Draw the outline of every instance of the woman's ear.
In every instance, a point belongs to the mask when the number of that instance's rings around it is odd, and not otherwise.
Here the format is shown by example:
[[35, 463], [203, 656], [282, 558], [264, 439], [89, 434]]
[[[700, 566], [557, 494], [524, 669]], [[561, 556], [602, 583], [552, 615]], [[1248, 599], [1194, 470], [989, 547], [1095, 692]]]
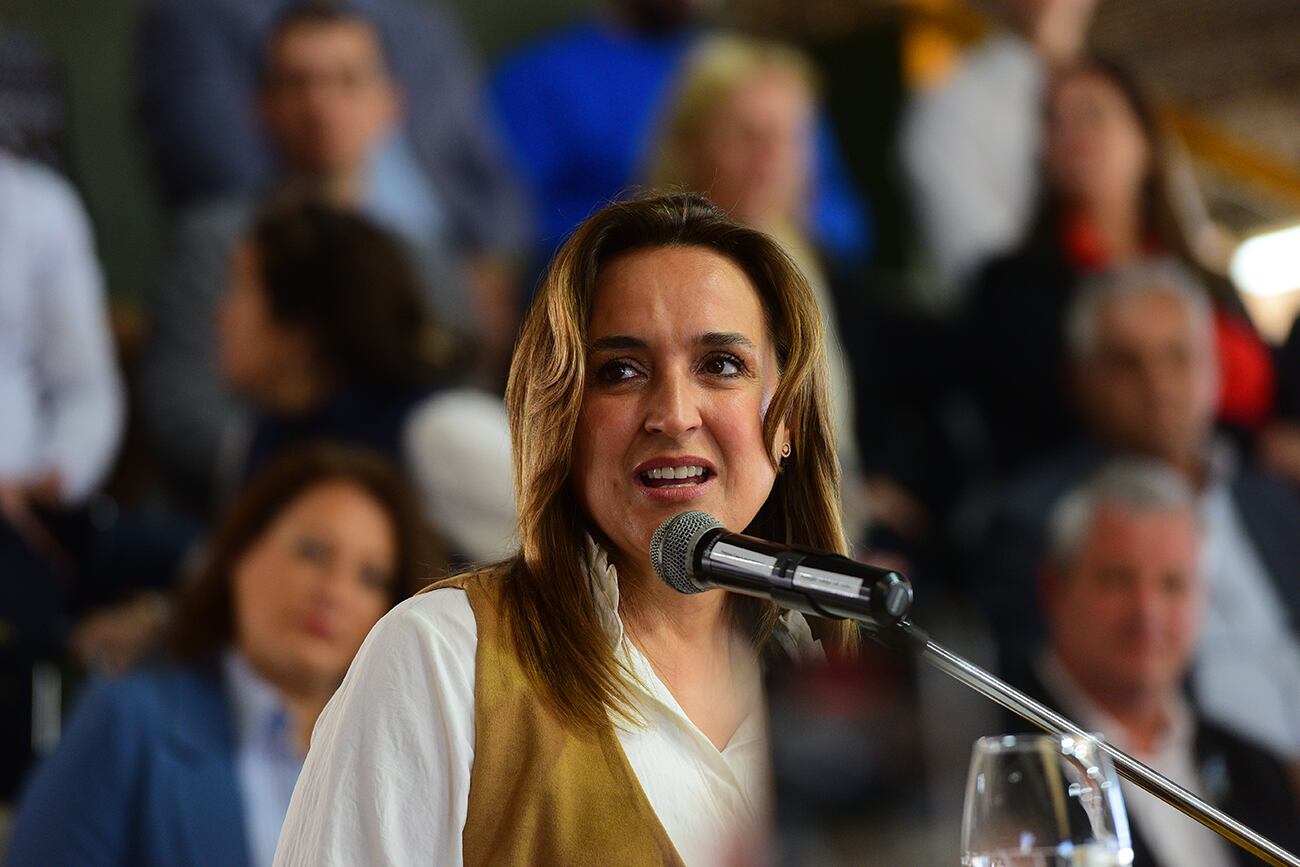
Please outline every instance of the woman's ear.
[[790, 438], [790, 431], [786, 420], [782, 420], [778, 425], [775, 434], [773, 445], [773, 462], [779, 469], [792, 454], [793, 448]]

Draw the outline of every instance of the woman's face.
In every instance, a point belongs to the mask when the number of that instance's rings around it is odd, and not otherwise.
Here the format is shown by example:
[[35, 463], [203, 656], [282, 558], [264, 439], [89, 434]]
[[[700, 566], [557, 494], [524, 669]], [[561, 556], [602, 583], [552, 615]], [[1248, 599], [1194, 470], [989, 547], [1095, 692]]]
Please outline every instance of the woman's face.
[[260, 265], [254, 245], [246, 242], [238, 246], [232, 256], [229, 285], [218, 309], [218, 357], [220, 369], [227, 386], [239, 394], [256, 397], [285, 370], [297, 368], [309, 354], [309, 341], [303, 329], [287, 327], [276, 321], [267, 301], [259, 270]]
[[795, 217], [811, 173], [812, 159], [813, 99], [806, 84], [792, 73], [775, 68], [756, 76], [738, 87], [720, 104], [703, 131], [692, 168], [694, 188], [701, 190], [741, 222], [762, 228]]
[[397, 565], [397, 536], [386, 511], [370, 494], [351, 481], [326, 481], [308, 489], [288, 504], [237, 562], [232, 578], [237, 647], [259, 671], [282, 687], [332, 685], [342, 677], [367, 633], [389, 607]]
[[1068, 199], [1092, 204], [1118, 202], [1135, 205], [1150, 169], [1150, 146], [1138, 119], [1123, 93], [1111, 80], [1094, 72], [1082, 71], [1068, 75], [1055, 84], [1050, 101], [1046, 148], [1047, 167], [1053, 186]]
[[[703, 247], [658, 248], [630, 253], [611, 261], [599, 275], [589, 324], [587, 378], [574, 444], [572, 484], [586, 513], [613, 546], [612, 556], [622, 565], [648, 562], [649, 541], [660, 523], [677, 512], [706, 511], [734, 530], [743, 530], [755, 516], [772, 489], [776, 475], [762, 433], [763, 416], [779, 382], [776, 355], [757, 292], [737, 264]], [[780, 427], [776, 449], [785, 441], [785, 426]]]

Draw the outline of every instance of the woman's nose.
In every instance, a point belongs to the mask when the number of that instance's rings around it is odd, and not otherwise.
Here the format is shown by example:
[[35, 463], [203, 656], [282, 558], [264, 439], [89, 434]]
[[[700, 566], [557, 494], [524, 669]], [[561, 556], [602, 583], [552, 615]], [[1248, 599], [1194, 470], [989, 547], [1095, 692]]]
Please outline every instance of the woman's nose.
[[329, 568], [322, 571], [315, 589], [315, 597], [318, 602], [330, 606], [337, 605], [347, 597], [353, 579], [352, 572], [346, 563], [332, 563]]
[[658, 433], [677, 438], [699, 427], [701, 423], [701, 418], [697, 392], [687, 376], [670, 375], [662, 378], [658, 385], [649, 394], [645, 420], [645, 429], [652, 433]]

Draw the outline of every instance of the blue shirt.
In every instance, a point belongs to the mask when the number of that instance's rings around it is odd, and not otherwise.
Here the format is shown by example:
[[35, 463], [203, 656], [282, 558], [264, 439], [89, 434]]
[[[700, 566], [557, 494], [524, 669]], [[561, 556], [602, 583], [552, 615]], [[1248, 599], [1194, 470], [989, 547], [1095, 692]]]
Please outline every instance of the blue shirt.
[[276, 846], [293, 791], [302, 768], [304, 758], [294, 743], [293, 721], [279, 692], [255, 672], [241, 654], [231, 648], [223, 657], [223, 668], [233, 710], [237, 742], [236, 767], [248, 840], [251, 867], [269, 867], [273, 863]]
[[414, 248], [426, 247], [432, 240], [446, 238], [448, 231], [445, 209], [425, 172], [419, 164], [406, 135], [398, 134], [387, 138], [370, 157], [367, 174], [365, 212], [385, 228], [403, 238]]
[[[687, 52], [694, 46], [701, 32], [692, 29], [661, 37], [647, 36], [594, 21], [574, 25], [505, 59], [491, 80], [491, 96], [510, 154], [533, 199], [534, 221], [544, 252], [550, 252], [584, 219], [602, 205], [627, 193], [642, 175], [646, 155], [662, 105]], [[822, 248], [841, 258], [865, 259], [870, 251], [870, 224], [866, 205], [851, 187], [827, 125], [822, 121], [818, 128], [812, 235]]]

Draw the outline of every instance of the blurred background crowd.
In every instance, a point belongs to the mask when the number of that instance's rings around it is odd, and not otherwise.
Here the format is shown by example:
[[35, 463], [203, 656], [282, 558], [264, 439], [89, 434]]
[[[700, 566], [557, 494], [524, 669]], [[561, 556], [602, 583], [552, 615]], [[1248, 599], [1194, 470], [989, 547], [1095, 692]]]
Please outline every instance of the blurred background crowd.
[[[1300, 160], [1300, 18], [1287, 0], [982, 0], [584, 0], [524, 4], [426, 0], [139, 0], [92, 4], [19, 0], [0, 13], [0, 796], [8, 805], [11, 863], [36, 863], [55, 839], [101, 863], [268, 863], [312, 723], [371, 625], [395, 602], [455, 564], [501, 558], [512, 546], [509, 437], [500, 396], [517, 327], [550, 255], [583, 218], [608, 200], [662, 187], [703, 191], [737, 219], [775, 236], [809, 277], [826, 317], [847, 526], [861, 559], [903, 569], [917, 587], [916, 617], [932, 634], [1119, 741], [1122, 747], [1279, 837], [1294, 835], [1300, 772], [1300, 326]], [[885, 656], [873, 662], [875, 775], [906, 829], [896, 863], [951, 863], [970, 739], [1013, 725], [960, 687]], [[1233, 864], [1229, 851], [1137, 799], [1129, 807], [1150, 864]]]

